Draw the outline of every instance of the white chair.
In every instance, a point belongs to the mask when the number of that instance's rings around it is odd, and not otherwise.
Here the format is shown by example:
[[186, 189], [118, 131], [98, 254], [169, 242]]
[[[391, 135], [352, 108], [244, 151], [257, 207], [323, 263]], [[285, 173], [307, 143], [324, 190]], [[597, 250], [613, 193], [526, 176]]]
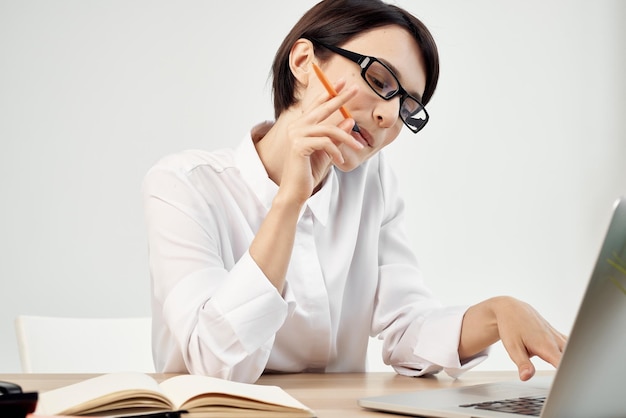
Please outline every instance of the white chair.
[[36, 316], [20, 315], [15, 322], [15, 326], [22, 370], [26, 373], [108, 373], [122, 371], [136, 371], [148, 373], [154, 372], [151, 348], [151, 317], [123, 318], [85, 318]]

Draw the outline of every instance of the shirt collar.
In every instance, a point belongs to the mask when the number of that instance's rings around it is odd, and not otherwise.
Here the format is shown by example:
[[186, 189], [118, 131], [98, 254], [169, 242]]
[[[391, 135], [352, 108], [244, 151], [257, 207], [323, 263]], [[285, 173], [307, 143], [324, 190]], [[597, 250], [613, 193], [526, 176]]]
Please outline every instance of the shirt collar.
[[236, 150], [236, 164], [241, 174], [244, 181], [266, 209], [270, 208], [272, 201], [278, 190], [278, 186], [270, 179], [266, 170], [255, 148], [251, 131], [244, 139]]
[[323, 181], [322, 186], [315, 194], [308, 199], [307, 204], [315, 218], [324, 226], [325, 226], [328, 220], [334, 190], [337, 190], [338, 184], [337, 176], [335, 172], [335, 168], [331, 167], [330, 171]]
[[[236, 150], [236, 164], [245, 182], [251, 189], [265, 208], [269, 210], [273, 200], [278, 191], [278, 186], [270, 179], [254, 145], [253, 137], [255, 130], [265, 128], [269, 122], [265, 122], [254, 127], [251, 132], [247, 135]], [[324, 180], [321, 187], [316, 194], [308, 199], [300, 215], [301, 216], [305, 209], [308, 207], [317, 220], [323, 225], [326, 225], [329, 215], [333, 192], [337, 186], [337, 180], [335, 169], [332, 167], [329, 173]]]

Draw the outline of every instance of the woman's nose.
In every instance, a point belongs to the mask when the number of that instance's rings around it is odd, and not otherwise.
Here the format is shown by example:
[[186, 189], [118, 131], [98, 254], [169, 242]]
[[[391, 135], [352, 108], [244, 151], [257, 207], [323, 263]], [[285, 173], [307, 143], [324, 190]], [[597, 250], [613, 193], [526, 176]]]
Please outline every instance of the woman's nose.
[[400, 99], [399, 95], [389, 100], [380, 99], [378, 100], [374, 111], [374, 115], [378, 123], [379, 127], [384, 128], [388, 128], [394, 126], [398, 120], [399, 116]]

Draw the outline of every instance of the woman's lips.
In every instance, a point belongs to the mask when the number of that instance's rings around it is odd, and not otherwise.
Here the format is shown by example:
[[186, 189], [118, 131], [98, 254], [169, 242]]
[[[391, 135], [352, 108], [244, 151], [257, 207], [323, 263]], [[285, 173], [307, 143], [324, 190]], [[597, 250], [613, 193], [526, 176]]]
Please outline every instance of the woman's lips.
[[372, 147], [371, 142], [370, 144], [369, 134], [363, 128], [359, 127], [359, 131], [358, 132], [352, 131], [352, 136], [360, 143], [365, 147]]

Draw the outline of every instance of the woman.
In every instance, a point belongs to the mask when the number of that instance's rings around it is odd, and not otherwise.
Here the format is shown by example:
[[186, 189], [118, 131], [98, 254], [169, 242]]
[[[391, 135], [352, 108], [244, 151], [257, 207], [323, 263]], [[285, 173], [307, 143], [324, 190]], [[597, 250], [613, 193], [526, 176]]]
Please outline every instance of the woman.
[[[401, 374], [417, 376], [444, 371], [455, 377], [485, 359], [489, 345], [501, 339], [519, 370], [520, 379], [527, 380], [535, 373], [530, 358], [536, 354], [556, 367], [566, 340], [528, 305], [510, 297], [496, 297], [470, 307], [443, 307], [427, 290], [405, 235], [403, 203], [392, 170], [380, 150], [395, 140], [403, 126], [417, 133], [429, 120], [425, 106], [435, 90], [439, 71], [436, 46], [425, 25], [404, 10], [380, 1], [324, 0], [307, 12], [288, 34], [278, 51], [273, 66], [275, 121], [257, 125], [236, 149], [211, 152], [191, 151], [169, 156], [155, 165], [145, 177], [144, 192], [153, 287], [154, 353], [157, 371], [205, 374], [238, 381], [253, 382], [264, 372], [364, 371], [369, 335], [383, 339], [383, 360]], [[335, 98], [328, 94], [312, 67], [318, 63], [339, 93]], [[345, 118], [339, 110], [344, 105], [353, 117]]]

